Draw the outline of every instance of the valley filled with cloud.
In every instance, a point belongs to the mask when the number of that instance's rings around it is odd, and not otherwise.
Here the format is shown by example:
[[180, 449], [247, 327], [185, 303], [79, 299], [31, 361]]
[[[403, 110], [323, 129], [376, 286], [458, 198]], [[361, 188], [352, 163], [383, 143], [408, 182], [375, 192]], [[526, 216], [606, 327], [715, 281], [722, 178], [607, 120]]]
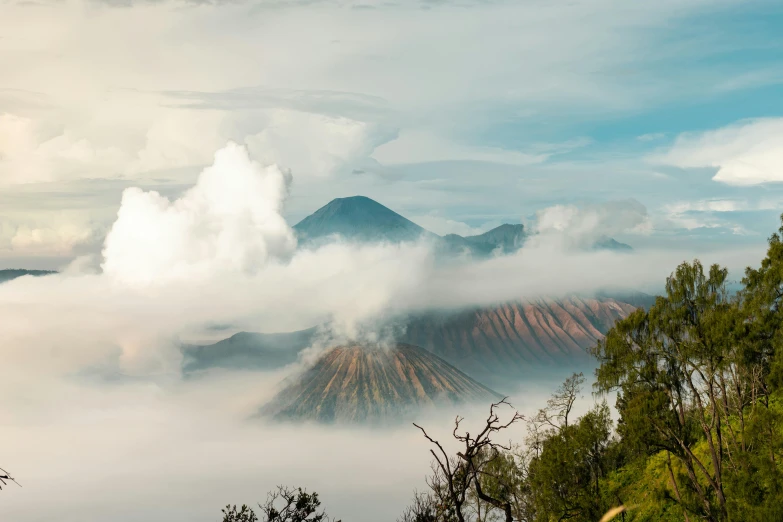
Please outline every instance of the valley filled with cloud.
[[[633, 293], [659, 294], [677, 264], [695, 259], [728, 267], [732, 284], [762, 258], [783, 206], [783, 120], [780, 39], [770, 37], [783, 13], [773, 2], [577, 2], [255, 1], [223, 2], [67, 0], [0, 4], [0, 269], [54, 270], [54, 274], [0, 279], [0, 465], [13, 472], [23, 488], [0, 492], [1, 521], [216, 521], [224, 505], [261, 502], [278, 483], [317, 489], [330, 513], [344, 520], [394, 521], [429, 471], [429, 444], [408, 421], [417, 420], [445, 439], [457, 413], [480, 425], [487, 407], [477, 403], [431, 408], [387, 427], [285, 422], [255, 417], [261, 407], [335, 345], [357, 343], [391, 349], [403, 334], [444, 344], [438, 356], [463, 371], [458, 355], [469, 348], [501, 368], [505, 356], [529, 342], [531, 353], [555, 351], [554, 366], [490, 385], [525, 414], [534, 415], [565, 376], [590, 365], [570, 352], [603, 336], [599, 323], [629, 315]], [[187, 345], [211, 346], [238, 333], [283, 334], [315, 330], [280, 366], [234, 368], [211, 362], [197, 372], [186, 373]], [[464, 321], [452, 331], [427, 315], [436, 313]], [[303, 217], [325, 230], [306, 238]], [[358, 234], [332, 234], [345, 218]], [[587, 390], [579, 415], [597, 401]]]

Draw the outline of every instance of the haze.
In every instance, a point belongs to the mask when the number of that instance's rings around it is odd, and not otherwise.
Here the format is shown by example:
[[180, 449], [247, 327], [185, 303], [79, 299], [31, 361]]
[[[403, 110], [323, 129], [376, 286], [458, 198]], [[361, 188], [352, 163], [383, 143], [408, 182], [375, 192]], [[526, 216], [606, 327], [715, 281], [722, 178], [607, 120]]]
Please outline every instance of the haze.
[[[761, 258], [783, 207], [783, 72], [780, 4], [762, 1], [559, 2], [269, 1], [214, 2], [69, 0], [64, 2], [0, 2], [0, 268], [57, 270], [58, 274], [0, 282], [0, 466], [12, 471], [23, 487], [0, 491], [0, 521], [211, 521], [227, 503], [256, 505], [277, 483], [317, 490], [330, 514], [348, 521], [394, 521], [429, 472], [429, 446], [409, 421], [386, 428], [286, 424], [249, 418], [280, 389], [282, 383], [341, 340], [378, 341], [410, 314], [491, 306], [513, 300], [587, 295], [613, 290], [657, 293], [678, 263], [695, 258], [728, 266], [735, 281]], [[505, 255], [440, 259], [435, 240], [357, 242], [345, 238], [303, 249], [292, 226], [336, 197], [367, 195], [437, 235], [478, 235], [504, 223], [523, 224], [529, 235], [523, 247]], [[183, 377], [181, 344], [237, 332], [290, 332], [327, 324], [321, 339], [291, 365], [266, 371], [211, 369], [195, 377]], [[534, 413], [571, 369], [515, 382], [502, 391], [522, 413]], [[456, 412], [480, 422], [487, 408], [473, 405], [420, 412], [418, 420], [446, 438]], [[606, 236], [634, 247], [628, 251], [589, 248]], [[582, 412], [594, 402], [587, 392]]]

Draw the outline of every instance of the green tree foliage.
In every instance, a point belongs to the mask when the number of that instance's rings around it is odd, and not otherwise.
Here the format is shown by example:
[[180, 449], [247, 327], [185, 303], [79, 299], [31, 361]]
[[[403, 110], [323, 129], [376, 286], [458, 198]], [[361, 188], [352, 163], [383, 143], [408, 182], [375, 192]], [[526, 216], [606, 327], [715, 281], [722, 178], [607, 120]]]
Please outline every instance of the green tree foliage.
[[610, 506], [605, 506], [602, 499], [600, 482], [605, 472], [605, 456], [610, 437], [612, 425], [608, 406], [604, 403], [599, 405], [572, 424], [564, 424], [547, 431], [540, 444], [540, 453], [531, 458], [527, 472], [531, 500], [537, 520], [577, 520], [591, 521], [598, 520]]
[[[280, 486], [275, 490], [269, 493], [266, 503], [258, 505], [264, 522], [327, 522], [331, 520], [323, 511], [319, 512], [321, 503], [316, 492], [308, 493], [301, 488], [292, 488]], [[241, 508], [228, 505], [222, 511], [224, 516], [222, 522], [258, 522], [259, 518], [253, 510], [244, 504]]]
[[666, 292], [648, 311], [640, 310], [616, 325], [593, 351], [601, 363], [596, 375], [599, 391], [618, 390], [619, 434], [626, 459], [649, 459], [662, 455], [672, 500], [682, 508], [684, 519], [699, 518], [714, 521], [779, 519], [783, 514], [781, 499], [781, 435], [780, 394], [776, 386], [781, 365], [780, 346], [782, 312], [779, 301], [783, 295], [783, 250], [779, 233], [770, 237], [768, 254], [758, 269], [747, 269], [743, 289], [737, 296], [726, 291], [727, 270], [714, 264], [707, 272], [699, 261], [681, 264], [667, 280]]
[[[608, 405], [604, 402], [575, 421], [569, 416], [579, 395], [584, 378], [581, 374], [575, 374], [564, 382], [534, 419], [527, 420], [529, 435], [525, 449], [495, 444], [490, 437], [511, 423], [501, 423], [492, 408], [485, 428], [475, 438], [454, 432], [455, 438], [468, 445], [454, 457], [448, 458], [438, 442], [425, 435], [442, 453], [434, 452], [433, 472], [427, 482], [431, 490], [430, 495], [418, 495], [398, 522], [507, 521], [547, 521], [552, 520], [597, 521], [605, 512], [609, 502], [604, 499], [601, 482], [606, 471], [612, 425]], [[513, 420], [523, 420], [522, 416], [515, 414]]]
[[224, 516], [222, 522], [258, 522], [257, 516], [253, 510], [246, 505], [242, 505], [241, 508], [237, 509], [236, 505], [227, 505], [222, 511]]

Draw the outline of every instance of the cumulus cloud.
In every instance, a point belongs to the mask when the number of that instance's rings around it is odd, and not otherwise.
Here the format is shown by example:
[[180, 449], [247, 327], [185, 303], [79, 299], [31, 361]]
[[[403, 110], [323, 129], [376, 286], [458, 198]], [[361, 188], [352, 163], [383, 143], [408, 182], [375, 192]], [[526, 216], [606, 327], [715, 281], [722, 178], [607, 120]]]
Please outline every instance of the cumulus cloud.
[[[186, 167], [200, 167], [210, 162], [212, 153], [230, 138], [245, 143], [257, 159], [265, 164], [276, 164], [294, 171], [302, 180], [311, 177], [324, 178], [375, 165], [369, 158], [376, 146], [392, 138], [395, 130], [375, 123], [327, 115], [282, 109], [273, 109], [253, 112], [252, 117], [218, 110], [144, 107], [142, 103], [144, 117], [130, 118], [123, 116], [127, 137], [114, 141], [122, 145], [99, 146], [101, 133], [108, 129], [101, 124], [89, 127], [67, 126], [56, 118], [34, 119], [11, 114], [0, 114], [0, 184], [35, 183], [86, 178], [139, 178], [151, 173], [169, 172]], [[117, 125], [115, 121], [106, 123], [113, 128]]]
[[783, 118], [771, 118], [739, 122], [720, 129], [699, 133], [681, 134], [668, 151], [652, 158], [653, 161], [683, 168], [717, 168], [713, 180], [730, 185], [746, 186], [783, 181]]
[[116, 147], [96, 148], [89, 140], [70, 131], [52, 131], [35, 120], [6, 113], [0, 115], [0, 183], [31, 183], [83, 177], [105, 176], [109, 173], [116, 172], [125, 159], [123, 152]]
[[645, 206], [635, 200], [627, 200], [588, 205], [580, 207], [572, 205], [556, 205], [537, 212], [533, 230], [541, 236], [536, 241], [558, 238], [567, 243], [582, 247], [589, 246], [603, 236], [611, 236], [622, 233], [639, 234], [649, 233], [652, 225]]
[[153, 171], [203, 165], [209, 162], [212, 152], [222, 146], [230, 135], [230, 124], [228, 115], [219, 111], [199, 110], [167, 109], [162, 111], [150, 125], [145, 135], [145, 143], [142, 149], [137, 152], [135, 159], [130, 162], [125, 169], [126, 174], [131, 175]]
[[169, 278], [200, 279], [227, 268], [250, 271], [256, 270], [270, 260], [281, 260], [290, 255], [296, 243], [293, 233], [281, 215], [283, 201], [287, 195], [291, 175], [276, 166], [264, 167], [250, 159], [246, 149], [233, 142], [215, 154], [215, 163], [202, 172], [196, 185], [173, 203], [157, 193], [132, 188], [125, 191], [117, 220], [106, 238], [103, 268], [107, 276], [127, 282], [147, 283]]
[[0, 217], [0, 255], [10, 257], [33, 256], [71, 256], [80, 246], [91, 244], [100, 240], [98, 227], [82, 212], [45, 212], [41, 211], [34, 216], [24, 215], [17, 218], [9, 217]]

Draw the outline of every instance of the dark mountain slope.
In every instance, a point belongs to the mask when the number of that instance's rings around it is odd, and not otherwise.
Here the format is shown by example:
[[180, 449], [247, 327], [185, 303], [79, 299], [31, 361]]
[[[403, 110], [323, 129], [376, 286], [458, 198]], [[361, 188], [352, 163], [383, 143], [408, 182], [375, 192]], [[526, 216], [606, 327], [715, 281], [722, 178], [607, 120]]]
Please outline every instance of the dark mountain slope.
[[37, 277], [42, 276], [49, 275], [57, 273], [56, 271], [40, 270], [12, 269], [4, 269], [0, 271], [0, 283], [6, 282], [20, 277], [28, 275]]
[[298, 223], [293, 227], [300, 241], [306, 243], [337, 234], [347, 239], [363, 241], [387, 241], [396, 242], [417, 240], [421, 235], [434, 236], [433, 234], [399, 214], [369, 198], [362, 196], [335, 199]]
[[[425, 236], [433, 241], [439, 254], [445, 256], [460, 255], [466, 253], [476, 257], [486, 257], [494, 253], [509, 254], [521, 248], [529, 234], [522, 224], [504, 224], [482, 234], [464, 237], [453, 233], [441, 237], [427, 230], [374, 200], [363, 196], [336, 198], [293, 226], [301, 245], [318, 245], [336, 236], [355, 241], [372, 242], [386, 241], [393, 242], [413, 241]], [[631, 247], [608, 237], [603, 236], [597, 240], [591, 248], [630, 251]]]
[[443, 244], [442, 249], [448, 252], [457, 254], [466, 251], [475, 255], [487, 256], [496, 251], [506, 254], [512, 253], [521, 248], [527, 236], [524, 226], [520, 224], [505, 224], [479, 235], [465, 237], [454, 234], [443, 236], [442, 240]]
[[183, 372], [189, 373], [210, 368], [248, 369], [259, 370], [270, 370], [280, 368], [296, 361], [299, 352], [310, 345], [317, 331], [316, 327], [305, 330], [285, 333], [274, 333], [268, 334], [244, 332], [240, 332], [226, 339], [210, 345], [189, 345], [183, 346]]
[[616, 240], [607, 236], [603, 235], [593, 244], [593, 249], [600, 250], [606, 250], [625, 251], [629, 252], [633, 250], [633, 249], [630, 245], [616, 241]]

